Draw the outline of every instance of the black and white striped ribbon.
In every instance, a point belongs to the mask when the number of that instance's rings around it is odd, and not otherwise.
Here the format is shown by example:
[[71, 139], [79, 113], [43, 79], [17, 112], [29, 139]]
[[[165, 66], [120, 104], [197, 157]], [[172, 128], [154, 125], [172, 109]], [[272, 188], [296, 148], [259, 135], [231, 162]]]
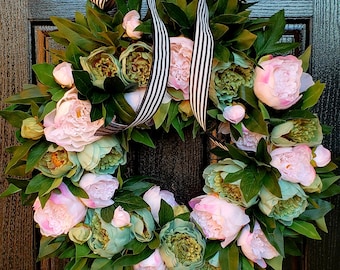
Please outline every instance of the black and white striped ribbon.
[[194, 46], [192, 58], [190, 75], [189, 94], [190, 102], [192, 110], [198, 122], [205, 132], [206, 128], [206, 114], [209, 88], [213, 56], [214, 40], [209, 25], [209, 11], [205, 0], [199, 0], [196, 14], [196, 24]]
[[105, 10], [106, 9], [112, 8], [115, 2], [114, 0], [91, 0], [92, 4], [93, 3], [101, 9]]
[[153, 34], [153, 59], [150, 78], [148, 83], [148, 87], [144, 96], [136, 117], [132, 123], [128, 125], [124, 125], [113, 122], [111, 122], [108, 126], [100, 128], [95, 135], [106, 135], [119, 132], [125, 129], [132, 127], [137, 126], [146, 122], [155, 114], [161, 104], [161, 103], [166, 92], [166, 88], [170, 69], [170, 46], [169, 37], [166, 28], [157, 11], [155, 0], [148, 0], [148, 5], [152, 16], [154, 33]]

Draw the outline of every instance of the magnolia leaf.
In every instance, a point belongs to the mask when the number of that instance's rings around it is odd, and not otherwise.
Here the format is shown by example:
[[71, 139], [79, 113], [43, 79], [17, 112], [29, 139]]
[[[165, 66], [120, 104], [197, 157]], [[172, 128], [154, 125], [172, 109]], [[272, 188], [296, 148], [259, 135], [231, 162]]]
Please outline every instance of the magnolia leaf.
[[90, 253], [91, 251], [91, 249], [87, 246], [89, 245], [85, 245], [75, 244], [76, 252], [76, 261], [79, 258], [84, 257]]
[[112, 260], [104, 258], [98, 258], [94, 260], [91, 266], [91, 269], [94, 269], [109, 270], [113, 269], [112, 262]]
[[249, 19], [247, 18], [249, 17], [235, 14], [223, 14], [218, 16], [217, 16], [211, 19], [212, 22], [215, 23], [219, 23], [227, 25], [234, 24], [240, 24], [244, 23]]
[[238, 96], [243, 100], [246, 102], [251, 106], [256, 109], [258, 108], [258, 101], [254, 93], [253, 89], [249, 87], [241, 86], [238, 92]]
[[152, 34], [152, 20], [150, 19], [145, 21], [144, 21], [139, 25], [135, 28], [135, 31], [140, 31], [144, 33], [145, 34]]
[[43, 109], [41, 115], [39, 117], [39, 121], [42, 121], [46, 115], [52, 111], [56, 108], [56, 103], [55, 101], [51, 101], [46, 104], [47, 105], [42, 106]]
[[9, 183], [9, 185], [5, 191], [0, 194], [0, 198], [3, 198], [14, 194], [22, 190], [22, 189], [18, 187], [11, 183], [10, 185]]
[[189, 2], [186, 7], [185, 12], [190, 23], [192, 26], [195, 23], [196, 19], [196, 12], [197, 8], [198, 0], [195, 0], [191, 1], [186, 1]]
[[258, 104], [258, 106], [262, 114], [263, 119], [267, 120], [270, 119], [270, 116], [268, 111], [266, 107], [263, 103], [259, 101]]
[[206, 245], [206, 247], [204, 257], [205, 260], [208, 260], [215, 256], [215, 255], [221, 248], [221, 242], [219, 241], [215, 241], [207, 240]]
[[334, 207], [330, 202], [324, 200], [318, 199], [315, 201], [316, 205], [315, 208], [309, 209], [308, 207], [299, 217], [300, 219], [308, 221], [317, 220], [324, 217], [327, 213], [331, 211]]
[[79, 70], [73, 70], [72, 73], [74, 80], [75, 85], [79, 92], [86, 97], [87, 97], [91, 94], [93, 89], [93, 85], [89, 74], [87, 71]]
[[22, 121], [27, 118], [32, 117], [32, 115], [22, 111], [15, 111], [4, 110], [0, 111], [0, 116], [2, 117], [14, 127], [17, 128], [21, 128], [22, 125]]
[[51, 97], [50, 96], [47, 92], [47, 91], [41, 88], [36, 85], [32, 85], [30, 84], [24, 86], [24, 90], [20, 92], [17, 94], [11, 96], [5, 100], [6, 103], [19, 104], [30, 104], [33, 100], [37, 103], [42, 103], [49, 99]]
[[72, 270], [85, 270], [86, 268], [88, 258], [81, 258], [77, 260], [75, 260], [75, 262], [72, 266]]
[[165, 10], [169, 17], [181, 27], [184, 28], [190, 28], [190, 23], [184, 11], [179, 7], [175, 4], [172, 3], [162, 2], [163, 7], [164, 5]]
[[168, 222], [174, 219], [174, 212], [171, 206], [162, 199], [161, 198], [161, 203], [159, 213], [159, 225], [162, 226], [163, 226]]
[[321, 238], [314, 225], [308, 222], [303, 221], [299, 220], [294, 220], [292, 225], [287, 227], [297, 232], [298, 233], [303, 235], [309, 238], [317, 240], [321, 240]]
[[133, 253], [134, 254], [138, 254], [142, 252], [148, 245], [148, 243], [139, 242], [137, 239], [134, 239], [129, 242], [129, 243], [125, 245], [125, 248], [132, 251]]
[[40, 173], [35, 176], [30, 180], [28, 185], [25, 191], [26, 194], [38, 193], [43, 194], [47, 191], [52, 184], [53, 183], [53, 179], [44, 175]]
[[31, 172], [34, 168], [36, 164], [40, 161], [46, 152], [47, 152], [48, 148], [51, 144], [50, 142], [44, 140], [42, 141], [38, 141], [40, 142], [36, 144], [29, 150], [26, 166], [25, 173]]
[[241, 268], [239, 269], [246, 270], [254, 270], [254, 263], [247, 259], [245, 256], [241, 255], [240, 260]]
[[[62, 182], [63, 178], [61, 177], [59, 178], [55, 178], [51, 184], [50, 185], [48, 189], [41, 194], [41, 196], [44, 196], [48, 194], [52, 191], [60, 186]], [[40, 196], [40, 191], [39, 194]]]
[[115, 266], [113, 267], [126, 266], [130, 266], [134, 265], [147, 258], [155, 251], [147, 247], [140, 253], [135, 255], [131, 255], [131, 254], [121, 256], [121, 257], [114, 261], [113, 265]]
[[249, 49], [253, 44], [257, 37], [256, 35], [245, 29], [235, 38], [229, 42], [233, 42], [233, 47], [241, 51], [243, 51]]
[[77, 186], [76, 186], [70, 181], [64, 180], [64, 184], [65, 183], [72, 194], [77, 197], [82, 198], [88, 199], [89, 197], [87, 193], [81, 188]]
[[240, 188], [242, 192], [244, 198], [246, 202], [248, 202], [252, 199], [258, 195], [263, 185], [262, 180], [266, 172], [263, 170], [258, 170], [257, 171], [255, 167], [249, 168], [247, 167], [245, 168], [246, 172], [244, 176], [243, 176], [240, 184]]
[[79, 24], [87, 28], [88, 28], [87, 20], [85, 15], [80, 12], [76, 11], [75, 14], [75, 23]]
[[105, 108], [108, 109], [112, 106], [114, 108], [114, 112], [117, 114], [120, 119], [126, 123], [130, 123], [135, 119], [136, 115], [136, 114], [132, 108], [124, 98], [124, 94], [120, 93], [116, 94], [112, 97], [112, 103], [108, 102], [104, 103], [105, 104]]
[[124, 208], [124, 210], [129, 212], [132, 211], [139, 209], [147, 208], [149, 207], [148, 205], [141, 197], [133, 195], [134, 194], [129, 193], [127, 194], [126, 194], [115, 197], [115, 204], [120, 205]]
[[321, 217], [323, 218], [320, 218], [316, 220], [315, 221], [316, 224], [318, 228], [322, 230], [323, 232], [328, 233], [328, 230], [327, 225], [325, 219], [325, 217]]
[[271, 259], [266, 259], [267, 264], [275, 270], [282, 270], [283, 262], [283, 256], [277, 256]]
[[170, 107], [171, 102], [167, 102], [169, 103], [162, 103], [155, 114], [154, 113], [153, 119], [155, 126], [156, 130], [157, 129], [162, 125], [166, 118]]
[[303, 98], [302, 96], [303, 103], [301, 107], [302, 110], [304, 110], [312, 107], [318, 102], [323, 91], [325, 87], [325, 85], [324, 83], [320, 83], [320, 81], [316, 81], [315, 84], [310, 87], [309, 87], [307, 91], [303, 93]]
[[80, 62], [80, 57], [84, 57], [88, 55], [88, 53], [80, 49], [77, 45], [72, 42], [67, 46], [67, 48], [65, 53], [66, 61], [70, 63], [71, 63], [73, 67], [75, 70], [79, 70], [82, 69]]
[[114, 215], [114, 212], [116, 208], [114, 205], [110, 205], [112, 206], [105, 207], [100, 210], [101, 217], [105, 222], [110, 223], [111, 223], [112, 220]]
[[250, 162], [250, 159], [248, 155], [243, 151], [239, 149], [233, 145], [229, 144], [226, 144], [226, 146], [230, 155], [233, 159], [239, 160], [247, 164]]
[[215, 42], [216, 41], [223, 37], [229, 29], [230, 28], [226, 25], [218, 23], [212, 23], [210, 26], [212, 34], [213, 34], [214, 38]]
[[43, 63], [39, 64], [34, 64], [32, 67], [32, 68], [38, 79], [41, 83], [52, 88], [60, 86], [56, 83], [56, 82], [52, 74], [55, 67], [54, 65], [46, 63]]
[[97, 33], [104, 32], [108, 31], [107, 30], [107, 28], [101, 17], [103, 14], [96, 11], [95, 9], [91, 8], [87, 8], [86, 10], [87, 24], [91, 33], [98, 37]]
[[143, 130], [139, 130], [135, 128], [134, 128], [131, 133], [131, 139], [136, 142], [141, 143], [152, 148], [155, 148], [155, 146], [152, 140], [152, 139], [147, 131]]
[[307, 48], [302, 55], [299, 56], [299, 59], [302, 60], [302, 67], [304, 72], [308, 72], [307, 71], [309, 67], [310, 60], [311, 54], [311, 46], [308, 46]]
[[265, 135], [268, 135], [269, 133], [268, 129], [268, 125], [263, 118], [262, 112], [256, 109], [252, 109], [254, 110], [250, 110], [247, 112], [249, 117], [243, 120], [243, 124], [245, 125], [247, 129], [253, 132]]
[[52, 89], [54, 90], [58, 90], [56, 91], [51, 92], [49, 89], [49, 93], [50, 91], [52, 95], [51, 100], [55, 102], [58, 102], [65, 94], [65, 90], [61, 89]]
[[261, 227], [266, 236], [268, 240], [283, 257], [285, 253], [284, 246], [284, 238], [283, 233], [279, 227], [280, 226], [275, 226], [274, 230], [272, 232], [266, 231], [268, 230], [263, 230], [263, 228]]
[[122, 0], [115, 0], [115, 1], [117, 5], [117, 9], [124, 15], [129, 11], [128, 5], [128, 1]]
[[181, 121], [180, 122], [179, 117], [176, 117], [172, 123], [173, 128], [174, 127], [182, 141], [185, 141], [185, 136], [183, 130], [182, 130], [184, 126], [183, 125]]
[[148, 246], [149, 248], [154, 250], [160, 246], [160, 242], [159, 235], [155, 230], [153, 239], [149, 242], [148, 241]]
[[42, 259], [43, 258], [50, 256], [55, 252], [61, 247], [63, 243], [61, 242], [55, 242], [50, 244], [44, 245], [43, 245], [41, 241], [40, 244], [38, 258]]
[[214, 46], [214, 58], [221, 61], [222, 62], [226, 62], [226, 63], [230, 61], [230, 52], [228, 48], [218, 43], [217, 42]]
[[290, 111], [282, 116], [282, 119], [290, 120], [295, 119], [312, 119], [317, 117], [316, 115], [311, 112], [307, 110], [290, 110]]
[[21, 144], [23, 145], [13, 147], [13, 154], [12, 158], [8, 163], [5, 170], [5, 173], [9, 173], [7, 172], [20, 161], [20, 160], [25, 158], [32, 147], [40, 141], [28, 140]]
[[321, 192], [324, 192], [325, 191], [330, 187], [336, 182], [340, 179], [340, 176], [334, 176], [332, 177], [322, 178], [322, 188]]
[[281, 199], [282, 195], [280, 187], [278, 183], [278, 180], [280, 176], [281, 175], [273, 170], [270, 171], [268, 171], [263, 178], [263, 184], [267, 189], [268, 191], [277, 197]]
[[319, 167], [315, 168], [315, 169], [318, 175], [319, 174], [328, 173], [333, 171], [339, 167], [332, 161], [330, 162], [324, 167]]
[[256, 155], [255, 153], [255, 158], [259, 161], [263, 162], [269, 166], [268, 164], [270, 163], [271, 159], [271, 157], [269, 153], [268, 152], [267, 144], [264, 138], [261, 138], [257, 146]]
[[91, 101], [91, 103], [95, 105], [96, 104], [100, 104], [102, 103], [109, 98], [110, 98], [110, 94], [106, 92], [93, 91], [91, 95], [90, 94], [89, 98]]
[[224, 248], [220, 250], [219, 257], [219, 262], [222, 269], [234, 270], [238, 270], [239, 268], [239, 252], [238, 248], [235, 243], [233, 243]]

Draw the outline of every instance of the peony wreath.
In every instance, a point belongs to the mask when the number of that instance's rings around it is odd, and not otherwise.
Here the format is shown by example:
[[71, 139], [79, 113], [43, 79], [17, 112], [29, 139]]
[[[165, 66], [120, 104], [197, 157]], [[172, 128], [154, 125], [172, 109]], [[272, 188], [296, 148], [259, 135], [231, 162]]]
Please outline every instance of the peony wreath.
[[[249, 5], [243, 1], [220, 0], [164, 1], [147, 0], [147, 4], [141, 0], [87, 1], [86, 14], [76, 13], [74, 21], [56, 17], [50, 18], [57, 29], [49, 35], [66, 48], [62, 51], [51, 51], [57, 62], [36, 64], [32, 67], [39, 84], [25, 84], [23, 91], [5, 100], [11, 105], [0, 113], [16, 130], [17, 145], [7, 149], [13, 155], [6, 168], [9, 185], [1, 197], [20, 192], [24, 202], [33, 205], [34, 219], [42, 234], [38, 259], [57, 257], [69, 260], [66, 269], [255, 269], [263, 268], [281, 269], [283, 258], [297, 251], [292, 243], [301, 237], [320, 239], [318, 230], [327, 231], [324, 216], [334, 207], [325, 199], [340, 192], [330, 151], [322, 145], [323, 135], [331, 129], [322, 125], [312, 110], [325, 86], [306, 73], [311, 51], [309, 47], [299, 58], [292, 55], [278, 55], [291, 51], [298, 44], [280, 42], [285, 26], [284, 11], [279, 11], [268, 19], [250, 19]], [[194, 137], [199, 132], [205, 132], [213, 142], [212, 153], [219, 157], [203, 170], [204, 194], [191, 199], [187, 204], [177, 204], [174, 194], [150, 182], [147, 177], [135, 176], [125, 179], [122, 172], [127, 160], [130, 140], [154, 147], [149, 130], [162, 129], [166, 132], [173, 128], [184, 139], [183, 130], [192, 127]]]

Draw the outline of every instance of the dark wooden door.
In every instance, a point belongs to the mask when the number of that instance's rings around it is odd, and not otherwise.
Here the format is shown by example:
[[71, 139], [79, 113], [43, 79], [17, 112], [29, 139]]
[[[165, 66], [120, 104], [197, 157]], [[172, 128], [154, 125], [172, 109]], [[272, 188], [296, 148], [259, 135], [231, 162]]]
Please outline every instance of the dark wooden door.
[[[325, 145], [332, 150], [334, 156], [340, 156], [340, 128], [339, 61], [340, 51], [339, 20], [338, 15], [340, 11], [338, 0], [297, 0], [284, 1], [260, 0], [258, 4], [253, 7], [253, 17], [268, 17], [276, 11], [284, 8], [289, 19], [289, 25], [286, 38], [300, 40], [302, 44], [300, 50], [313, 43], [311, 72], [314, 78], [327, 83], [327, 88], [321, 100], [317, 109], [323, 123], [334, 126], [333, 133], [325, 138]], [[4, 108], [3, 100], [7, 97], [21, 89], [22, 84], [32, 80], [31, 63], [43, 61], [49, 56], [45, 54], [44, 47], [53, 46], [46, 33], [51, 30], [49, 17], [53, 15], [72, 18], [75, 11], [84, 11], [85, 0], [49, 0], [24, 0], [12, 1], [0, 0], [0, 89], [0, 109]], [[202, 185], [200, 181], [202, 169], [209, 163], [208, 144], [206, 137], [202, 136], [192, 139], [190, 133], [186, 134], [186, 141], [182, 142], [175, 134], [155, 133], [157, 149], [153, 150], [145, 148], [137, 149], [132, 148], [130, 169], [135, 173], [146, 174], [157, 177], [161, 186], [170, 190], [176, 192], [178, 201], [183, 202], [200, 193]], [[19, 196], [14, 196], [0, 200], [0, 269], [29, 269], [63, 269], [63, 262], [53, 260], [36, 263], [36, 257], [39, 237], [33, 222], [32, 208], [22, 207]], [[319, 242], [307, 241], [304, 246], [304, 255], [293, 261], [285, 269], [331, 270], [338, 269], [340, 244], [340, 237], [337, 232], [340, 225], [340, 196], [332, 200], [336, 207], [327, 217], [329, 234], [322, 234], [323, 240]], [[6, 188], [6, 182], [3, 173], [5, 164], [9, 159], [9, 155], [5, 152], [5, 148], [13, 144], [14, 140], [9, 126], [0, 119], [1, 164], [0, 193]]]

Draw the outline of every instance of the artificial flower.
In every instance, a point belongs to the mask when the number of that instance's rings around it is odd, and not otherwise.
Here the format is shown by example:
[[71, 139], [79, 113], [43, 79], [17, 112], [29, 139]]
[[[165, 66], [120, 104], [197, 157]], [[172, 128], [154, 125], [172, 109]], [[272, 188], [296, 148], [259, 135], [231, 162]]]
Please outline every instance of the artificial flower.
[[35, 117], [28, 117], [22, 121], [21, 130], [21, 135], [22, 137], [27, 139], [38, 140], [44, 135], [44, 131], [43, 126]]
[[262, 268], [266, 268], [267, 265], [264, 259], [271, 259], [275, 257], [280, 256], [276, 249], [272, 246], [264, 234], [258, 222], [256, 220], [254, 226], [250, 231], [250, 224], [247, 225], [243, 228], [237, 241], [237, 245], [241, 247], [243, 254], [250, 260], [256, 263]]
[[38, 162], [35, 167], [45, 175], [52, 178], [57, 178], [64, 177], [71, 178], [72, 181], [77, 182], [80, 178], [83, 172], [83, 168], [80, 165], [77, 156], [75, 152], [67, 152], [63, 147], [59, 146], [55, 146], [52, 144], [48, 147], [47, 151]]
[[315, 163], [317, 167], [323, 167], [327, 165], [331, 160], [331, 152], [326, 148], [322, 145], [319, 145], [314, 149], [313, 154], [314, 155], [313, 160]]
[[160, 209], [161, 201], [162, 200], [163, 200], [172, 207], [174, 207], [178, 205], [178, 204], [175, 199], [174, 194], [169, 191], [165, 190], [161, 190], [159, 186], [154, 186], [149, 189], [149, 190], [145, 192], [143, 196], [143, 200], [150, 206], [152, 215], [157, 223], [159, 222], [159, 218], [158, 213]]
[[320, 193], [322, 190], [323, 184], [321, 178], [317, 174], [313, 182], [308, 186], [301, 186], [304, 191], [310, 193]]
[[90, 172], [100, 174], [113, 174], [120, 165], [124, 165], [126, 162], [126, 154], [121, 147], [120, 143], [115, 136], [105, 136], [98, 140], [85, 146], [83, 151], [77, 153], [78, 158], [81, 165], [84, 169]]
[[133, 43], [126, 48], [121, 54], [119, 58], [119, 62], [121, 63], [122, 69], [122, 77], [124, 82], [129, 83], [136, 83], [140, 87], [146, 87], [150, 77], [152, 60], [152, 48], [147, 44], [143, 42], [139, 41], [135, 43]]
[[193, 209], [190, 215], [191, 218], [201, 229], [206, 238], [216, 240], [214, 239], [221, 240], [221, 246], [224, 248], [234, 240], [244, 225], [246, 225], [250, 220], [247, 214], [245, 214], [245, 209], [237, 205], [230, 203], [225, 200], [214, 195], [203, 195], [192, 199], [189, 202], [190, 207]]
[[116, 254], [122, 251], [125, 245], [133, 239], [133, 235], [131, 231], [130, 227], [125, 227], [119, 228], [114, 226], [110, 223], [105, 222], [101, 217], [99, 208], [95, 209], [89, 209], [87, 212], [85, 222], [91, 229], [92, 234], [90, 238], [87, 242], [89, 247], [93, 252], [93, 253], [105, 258], [109, 259]]
[[63, 62], [59, 64], [58, 64], [53, 70], [52, 74], [56, 82], [64, 88], [70, 88], [72, 87], [74, 83], [74, 79], [72, 73], [72, 64], [71, 64], [67, 62]]
[[40, 233], [45, 236], [57, 237], [57, 236], [68, 233], [70, 229], [80, 222], [84, 220], [86, 213], [86, 209], [85, 205], [81, 202], [79, 198], [75, 197], [69, 190], [65, 183], [61, 183], [58, 189], [61, 192], [52, 192], [50, 197], [47, 201], [43, 208], [39, 198], [36, 199], [33, 205], [34, 213], [34, 221], [38, 224], [40, 229]]
[[302, 96], [301, 92], [307, 89], [301, 89], [301, 78], [305, 78], [309, 76], [302, 77], [303, 72], [302, 67], [302, 61], [292, 55], [288, 55], [286, 56], [276, 56], [278, 57], [269, 56], [265, 57], [263, 61], [260, 61], [259, 65], [255, 69], [254, 88], [254, 92], [258, 99], [267, 105], [278, 110], [286, 109], [297, 103]]
[[204, 262], [204, 256], [206, 244], [199, 231], [192, 222], [185, 221], [181, 219], [174, 219], [166, 224], [162, 229], [159, 236], [160, 238], [160, 252], [161, 256], [164, 261], [167, 268], [176, 270], [185, 269], [191, 270], [198, 269], [203, 266]]
[[145, 96], [146, 88], [144, 87], [142, 87], [134, 91], [126, 93], [124, 93], [124, 97], [126, 101], [131, 107], [135, 112], [137, 112], [141, 105], [143, 100], [144, 94]]
[[257, 147], [259, 142], [262, 138], [266, 138], [266, 136], [262, 134], [254, 132], [253, 132], [248, 129], [242, 124], [242, 134], [239, 138], [235, 139], [232, 135], [231, 138], [233, 142], [234, 142], [239, 149], [246, 151], [256, 152], [257, 151]]
[[168, 84], [169, 87], [173, 87], [174, 89], [182, 91], [185, 100], [189, 100], [189, 86], [190, 72], [191, 62], [193, 47], [193, 42], [191, 39], [181, 36], [177, 37], [171, 37], [170, 40], [170, 66]]
[[226, 120], [230, 122], [230, 123], [237, 124], [242, 121], [245, 116], [245, 110], [244, 106], [237, 104], [236, 105], [226, 106], [223, 111], [223, 116]]
[[85, 146], [100, 139], [102, 137], [95, 135], [96, 131], [103, 125], [104, 121], [103, 119], [97, 120], [92, 122], [90, 117], [91, 107], [91, 103], [87, 100], [82, 100], [78, 99], [78, 92], [76, 88], [72, 88], [66, 92], [62, 99], [59, 100], [55, 109], [46, 115], [44, 119], [44, 133], [47, 141], [53, 142], [63, 147], [68, 151], [80, 152], [84, 150]]
[[302, 144], [294, 147], [285, 147], [277, 148], [271, 151], [270, 155], [272, 159], [270, 165], [278, 169], [281, 175], [282, 179], [291, 182], [295, 183], [299, 183], [305, 186], [309, 186], [314, 180], [316, 176], [315, 170], [311, 163], [312, 157], [312, 150], [306, 145]]
[[259, 195], [260, 197], [259, 207], [262, 212], [268, 216], [274, 218], [282, 223], [287, 226], [291, 225], [294, 219], [304, 212], [308, 204], [307, 196], [299, 184], [294, 183], [286, 181], [279, 179], [278, 183], [281, 189], [282, 197], [278, 197], [269, 192], [266, 188], [262, 188]]
[[88, 72], [91, 78], [93, 85], [98, 87], [104, 89], [104, 83], [105, 79], [109, 77], [113, 77], [117, 76], [117, 77], [121, 78], [121, 66], [118, 60], [114, 55], [116, 49], [112, 47], [101, 47], [92, 51], [89, 56], [85, 57], [80, 57], [80, 63], [83, 69]]
[[277, 146], [284, 146], [282, 147], [293, 146], [299, 144], [305, 144], [312, 147], [318, 145], [322, 142], [323, 138], [322, 128], [318, 118], [311, 119], [297, 119], [291, 120], [281, 124], [274, 127], [271, 133], [271, 142]]
[[91, 228], [87, 225], [83, 223], [80, 223], [78, 224], [69, 230], [68, 235], [71, 241], [77, 244], [82, 245], [88, 241], [92, 235], [92, 233]]
[[113, 220], [112, 218], [111, 224], [116, 227], [122, 227], [129, 226], [130, 224], [130, 214], [126, 211], [120, 206], [118, 206], [114, 211]]
[[143, 33], [144, 32], [139, 31], [135, 31], [135, 28], [141, 24], [140, 18], [140, 14], [135, 10], [130, 10], [130, 11], [126, 13], [123, 19], [122, 27], [125, 29], [126, 33], [126, 35], [132, 39], [139, 39], [142, 37]]
[[230, 158], [225, 158], [227, 159], [220, 160], [216, 163], [212, 163], [205, 168], [203, 172], [203, 176], [205, 183], [203, 190], [208, 194], [212, 193], [216, 193], [220, 196], [224, 198], [228, 201], [235, 204], [244, 206], [248, 207], [256, 202], [256, 197], [253, 198], [248, 202], [245, 201], [243, 194], [240, 188], [240, 179], [231, 183], [225, 182], [224, 180], [228, 174], [236, 173], [242, 170], [246, 167], [246, 164], [238, 160], [234, 160]]
[[166, 270], [166, 267], [162, 259], [158, 247], [148, 258], [144, 260], [133, 266], [133, 269], [136, 270]]
[[136, 239], [140, 242], [149, 242], [153, 239], [154, 235], [154, 231], [156, 227], [155, 224], [153, 217], [151, 213], [148, 209], [137, 209], [132, 212], [131, 217], [131, 229]]
[[119, 186], [119, 182], [116, 178], [109, 174], [99, 174], [87, 173], [82, 176], [79, 182], [79, 186], [88, 194], [89, 198], [81, 198], [83, 203], [90, 208], [100, 208], [109, 206], [113, 204], [114, 202], [112, 198]]

